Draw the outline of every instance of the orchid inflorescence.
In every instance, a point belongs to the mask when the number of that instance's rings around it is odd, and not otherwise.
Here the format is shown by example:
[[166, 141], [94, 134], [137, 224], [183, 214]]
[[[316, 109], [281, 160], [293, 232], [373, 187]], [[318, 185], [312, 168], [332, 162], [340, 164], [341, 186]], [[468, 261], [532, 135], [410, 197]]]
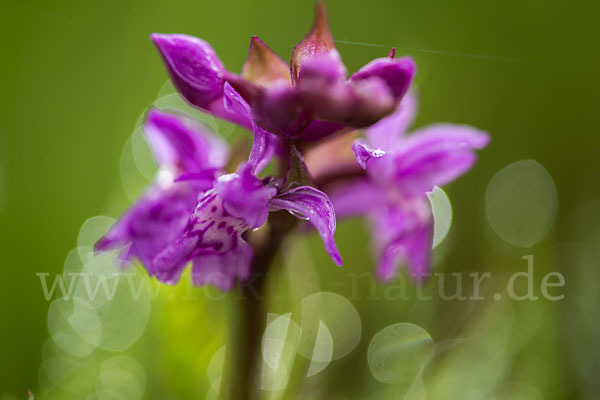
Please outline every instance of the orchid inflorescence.
[[[377, 276], [384, 280], [393, 279], [400, 264], [405, 264], [415, 279], [422, 279], [429, 271], [433, 231], [432, 215], [427, 193], [435, 187], [447, 184], [471, 168], [476, 158], [474, 150], [483, 148], [488, 142], [487, 134], [468, 126], [436, 124], [405, 135], [416, 111], [417, 99], [410, 87], [415, 71], [415, 62], [409, 57], [395, 58], [394, 48], [386, 57], [375, 59], [348, 77], [329, 29], [324, 5], [318, 3], [313, 27], [295, 48], [289, 66], [257, 37], [252, 37], [249, 53], [240, 75], [227, 71], [209, 44], [199, 38], [178, 34], [153, 34], [151, 38], [161, 54], [173, 84], [186, 101], [200, 110], [250, 130], [255, 137], [248, 159], [230, 168], [237, 159], [224, 142], [191, 117], [150, 110], [144, 128], [145, 136], [160, 167], [155, 180], [137, 202], [95, 246], [99, 250], [119, 249], [122, 261], [137, 258], [152, 276], [165, 283], [176, 284], [188, 263], [192, 263], [192, 280], [196, 285], [210, 284], [226, 290], [250, 276], [259, 238], [253, 239], [255, 229], [277, 225], [283, 209], [312, 225], [322, 238], [326, 250], [336, 265], [343, 264], [334, 239], [336, 219], [362, 215], [370, 219], [378, 260]], [[274, 160], [278, 167], [275, 175], [263, 176], [264, 168]]]

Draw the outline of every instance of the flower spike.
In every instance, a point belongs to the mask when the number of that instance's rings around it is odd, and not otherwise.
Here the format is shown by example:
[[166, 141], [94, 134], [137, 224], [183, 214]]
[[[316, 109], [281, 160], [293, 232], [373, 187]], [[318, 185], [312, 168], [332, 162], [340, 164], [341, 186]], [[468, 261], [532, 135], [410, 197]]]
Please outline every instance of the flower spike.
[[[427, 195], [433, 189], [450, 183], [473, 167], [479, 151], [490, 141], [486, 133], [466, 125], [436, 124], [405, 134], [415, 115], [418, 103], [413, 91], [409, 91], [417, 66], [410, 57], [396, 58], [395, 47], [349, 76], [329, 29], [325, 4], [318, 2], [312, 28], [294, 49], [289, 66], [255, 35], [240, 75], [227, 70], [211, 46], [201, 39], [181, 34], [151, 34], [174, 86], [187, 102], [204, 112], [247, 128], [254, 136], [253, 144], [246, 160], [247, 144], [244, 140], [230, 152], [224, 142], [189, 117], [150, 110], [144, 125], [144, 134], [159, 168], [156, 178], [139, 199], [95, 245], [97, 251], [118, 250], [122, 262], [137, 258], [151, 275], [163, 283], [176, 284], [189, 263], [194, 285], [214, 285], [225, 291], [232, 289], [238, 280], [249, 280], [252, 267], [262, 274], [286, 235], [294, 226], [280, 210], [313, 225], [335, 265], [343, 264], [335, 241], [336, 217], [366, 216], [371, 223], [378, 264], [376, 274], [384, 282], [396, 277], [400, 264], [407, 267], [416, 282], [424, 282], [432, 264], [433, 214]], [[357, 129], [365, 129], [361, 139]]]

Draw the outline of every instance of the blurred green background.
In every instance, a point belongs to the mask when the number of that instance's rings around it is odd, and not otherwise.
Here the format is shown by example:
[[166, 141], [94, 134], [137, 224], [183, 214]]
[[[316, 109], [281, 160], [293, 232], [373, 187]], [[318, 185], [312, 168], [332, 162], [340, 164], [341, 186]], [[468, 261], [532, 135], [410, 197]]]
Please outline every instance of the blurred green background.
[[[593, 376], [600, 372], [598, 305], [600, 283], [596, 269], [600, 255], [599, 112], [600, 99], [599, 2], [590, 1], [554, 2], [540, 1], [383, 1], [329, 0], [330, 25], [339, 50], [350, 72], [395, 46], [399, 55], [413, 55], [419, 67], [416, 84], [421, 99], [417, 126], [440, 121], [472, 124], [491, 133], [491, 145], [481, 153], [477, 167], [447, 189], [455, 216], [451, 233], [439, 252], [438, 271], [490, 271], [501, 276], [526, 269], [522, 256], [534, 254], [539, 271], [561, 271], [566, 279], [565, 300], [508, 304], [511, 310], [493, 308], [505, 302], [479, 302], [477, 312], [461, 318], [471, 306], [458, 302], [370, 301], [363, 296], [352, 301], [362, 317], [362, 340], [350, 356], [332, 363], [319, 384], [323, 391], [350, 398], [400, 398], [396, 386], [387, 386], [372, 377], [367, 366], [367, 347], [372, 336], [391, 323], [409, 321], [425, 328], [435, 342], [477, 331], [482, 344], [498, 343], [511, 356], [500, 361], [482, 350], [473, 354], [459, 350], [446, 356], [431, 370], [429, 389], [435, 399], [442, 387], [450, 393], [468, 393], [472, 383], [495, 385], [513, 381], [528, 388], [519, 392], [525, 398], [593, 398], [599, 387]], [[29, 388], [41, 394], [39, 372], [47, 346], [49, 301], [45, 300], [36, 272], [61, 273], [66, 255], [77, 245], [78, 233], [85, 219], [97, 215], [118, 216], [130, 202], [121, 182], [121, 154], [141, 114], [156, 99], [168, 76], [149, 38], [150, 32], [187, 33], [210, 41], [229, 70], [240, 71], [252, 35], [258, 35], [285, 59], [312, 23], [313, 1], [30, 1], [2, 1], [0, 16], [0, 87], [3, 95], [0, 110], [0, 399], [24, 399]], [[228, 310], [220, 301], [170, 302], [165, 298], [152, 303], [152, 316], [143, 336], [128, 353], [144, 367], [147, 383], [144, 398], [203, 398], [207, 390], [206, 363], [223, 340]], [[558, 192], [558, 211], [549, 234], [532, 248], [521, 248], [505, 243], [491, 231], [485, 211], [485, 190], [496, 172], [513, 162], [526, 159], [536, 159], [551, 176]], [[353, 289], [347, 274], [372, 270], [368, 235], [360, 221], [341, 222], [337, 236], [345, 267], [339, 271], [328, 261], [316, 237], [306, 242], [323, 289], [349, 296]], [[505, 317], [512, 321], [501, 340], [494, 324], [506, 328]], [[470, 375], [450, 374], [469, 364]], [[277, 313], [292, 311], [291, 307], [272, 305]], [[552, 201], [543, 196], [534, 201]]]

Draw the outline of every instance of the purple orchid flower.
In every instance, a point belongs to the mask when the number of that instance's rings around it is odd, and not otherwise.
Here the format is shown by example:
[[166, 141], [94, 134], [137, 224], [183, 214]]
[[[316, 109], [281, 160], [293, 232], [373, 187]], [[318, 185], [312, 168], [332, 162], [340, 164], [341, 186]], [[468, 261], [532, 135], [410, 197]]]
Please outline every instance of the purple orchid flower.
[[[200, 39], [185, 35], [152, 34], [152, 39], [161, 53], [174, 85], [188, 102], [219, 117], [254, 130], [257, 126], [269, 132], [288, 139], [312, 141], [320, 139], [340, 130], [369, 126], [393, 111], [407, 91], [415, 71], [415, 63], [409, 57], [394, 59], [394, 50], [385, 58], [375, 59], [348, 78], [346, 68], [342, 62], [328, 27], [326, 12], [323, 4], [317, 4], [314, 24], [307, 36], [295, 47], [290, 67], [257, 37], [252, 38], [248, 57], [244, 65], [241, 76], [227, 71], [209, 44]], [[236, 90], [250, 107], [250, 116], [245, 112], [240, 114], [227, 108], [224, 103], [226, 83]]]
[[[136, 256], [146, 267], [150, 275], [154, 275], [152, 259], [181, 233], [196, 205], [198, 195], [211, 187], [217, 173], [225, 164], [227, 156], [227, 149], [224, 143], [214, 136], [201, 125], [186, 119], [182, 119], [153, 110], [149, 114], [144, 127], [145, 136], [160, 167], [155, 180], [137, 202], [108, 232], [96, 245], [96, 249], [100, 251], [120, 248], [122, 261], [128, 261]], [[192, 181], [177, 181], [178, 176], [192, 174], [197, 178]]]
[[[377, 274], [383, 280], [390, 280], [396, 275], [399, 264], [406, 264], [416, 280], [423, 280], [430, 268], [433, 221], [427, 193], [437, 186], [448, 184], [473, 166], [476, 159], [475, 150], [487, 146], [488, 135], [471, 127], [447, 124], [432, 125], [405, 136], [416, 112], [416, 98], [407, 92], [416, 69], [411, 58], [394, 59], [394, 49], [386, 57], [372, 61], [348, 78], [328, 27], [324, 5], [317, 4], [314, 24], [307, 36], [294, 49], [289, 67], [257, 37], [252, 38], [249, 54], [240, 76], [227, 71], [209, 44], [200, 39], [184, 35], [152, 35], [175, 86], [187, 101], [200, 109], [249, 129], [255, 136], [247, 162], [240, 162], [235, 173], [225, 169], [231, 163], [226, 145], [201, 126], [187, 119], [151, 110], [145, 126], [145, 134], [160, 168], [156, 180], [140, 199], [95, 246], [99, 250], [120, 249], [122, 260], [139, 259], [151, 275], [166, 283], [176, 283], [189, 262], [194, 285], [210, 284], [229, 291], [237, 281], [250, 277], [254, 249], [247, 241], [252, 232], [270, 221], [270, 213], [283, 210], [311, 223], [320, 235], [326, 250], [337, 265], [342, 265], [335, 241], [336, 216], [366, 215], [370, 219], [379, 256]], [[278, 158], [280, 177], [258, 177], [274, 156]], [[364, 139], [357, 139], [357, 128], [366, 128]], [[348, 134], [327, 137], [342, 130]], [[327, 190], [333, 200], [316, 187]]]
[[329, 192], [338, 216], [343, 218], [358, 215], [366, 215], [371, 222], [374, 240], [378, 254], [377, 276], [385, 282], [395, 278], [399, 264], [407, 265], [412, 276], [419, 281], [426, 277], [430, 269], [432, 247], [433, 223], [430, 204], [426, 194], [435, 187], [446, 185], [470, 169], [477, 159], [474, 150], [484, 148], [489, 141], [488, 134], [468, 126], [448, 124], [436, 124], [422, 128], [408, 135], [404, 133], [413, 121], [417, 106], [416, 98], [410, 93], [403, 100], [396, 112], [366, 130], [366, 139], [356, 139], [352, 146], [357, 162], [367, 172], [362, 174], [351, 174], [344, 184], [333, 187]]
[[[286, 210], [312, 223], [323, 239], [326, 249], [336, 264], [342, 264], [334, 239], [336, 221], [333, 207], [326, 194], [310, 186], [294, 186], [283, 191], [280, 181], [270, 178], [261, 180], [256, 176], [273, 155], [272, 136], [259, 128], [255, 128], [255, 143], [251, 152], [249, 162], [241, 164], [236, 173], [226, 174], [224, 169], [227, 159], [226, 147], [201, 126], [191, 127], [187, 120], [152, 110], [145, 125], [146, 137], [161, 168], [156, 181], [141, 198], [109, 231], [96, 245], [97, 250], [121, 249], [123, 260], [137, 257], [151, 274], [164, 283], [177, 283], [185, 265], [192, 261], [192, 278], [195, 285], [210, 284], [229, 291], [237, 280], [249, 278], [253, 250], [241, 235], [248, 230], [260, 228], [266, 222], [270, 211]], [[227, 87], [227, 107], [240, 113], [249, 107], [233, 89]]]

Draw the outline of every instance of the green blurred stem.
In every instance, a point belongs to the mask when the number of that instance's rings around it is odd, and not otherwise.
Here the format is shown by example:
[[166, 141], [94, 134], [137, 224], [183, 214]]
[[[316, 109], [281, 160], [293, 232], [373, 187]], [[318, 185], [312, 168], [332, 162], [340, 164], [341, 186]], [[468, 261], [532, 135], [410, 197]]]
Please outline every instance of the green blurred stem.
[[259, 398], [259, 391], [257, 385], [261, 364], [261, 346], [263, 333], [266, 326], [267, 302], [266, 285], [269, 273], [272, 273], [274, 262], [285, 237], [295, 226], [298, 220], [285, 211], [271, 213], [269, 220], [269, 231], [267, 236], [253, 244], [254, 254], [251, 270], [251, 279], [249, 283], [242, 286], [238, 294], [237, 320], [234, 324], [237, 328], [230, 338], [234, 352], [230, 358], [234, 362], [230, 390], [230, 399], [239, 400], [253, 400]]

